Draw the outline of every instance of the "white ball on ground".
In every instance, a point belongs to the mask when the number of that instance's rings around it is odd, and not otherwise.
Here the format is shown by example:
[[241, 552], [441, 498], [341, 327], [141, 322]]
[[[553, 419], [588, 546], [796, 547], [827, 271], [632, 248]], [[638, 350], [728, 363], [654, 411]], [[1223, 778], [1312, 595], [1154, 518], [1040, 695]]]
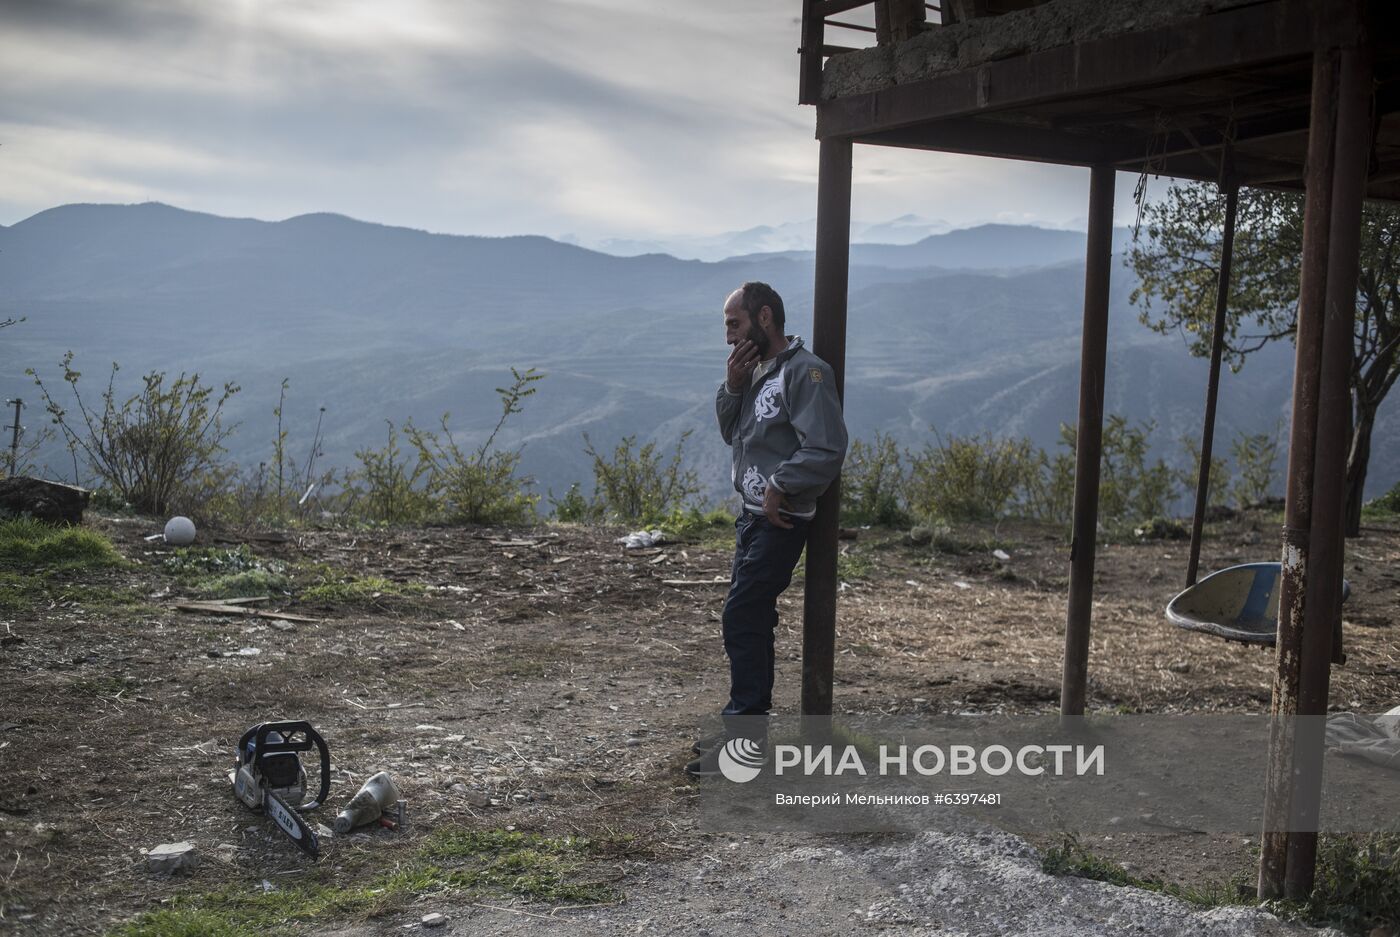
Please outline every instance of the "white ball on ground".
[[195, 526], [189, 518], [182, 516], [175, 516], [168, 521], [164, 529], [164, 536], [165, 542], [172, 545], [181, 546], [189, 545], [194, 541], [196, 532]]

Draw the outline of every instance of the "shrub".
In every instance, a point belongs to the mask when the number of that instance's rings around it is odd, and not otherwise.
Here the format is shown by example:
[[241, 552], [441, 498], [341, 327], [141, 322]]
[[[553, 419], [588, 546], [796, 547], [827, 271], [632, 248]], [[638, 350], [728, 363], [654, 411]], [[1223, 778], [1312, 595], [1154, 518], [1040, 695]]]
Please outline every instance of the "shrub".
[[369, 520], [390, 524], [418, 522], [425, 518], [431, 510], [431, 499], [421, 483], [428, 467], [420, 458], [411, 461], [404, 457], [399, 445], [400, 432], [391, 421], [385, 420], [388, 430], [385, 447], [378, 449], [366, 448], [355, 452], [360, 468], [351, 472], [348, 483], [358, 512]]
[[1391, 832], [1356, 836], [1320, 836], [1314, 889], [1302, 910], [1305, 918], [1312, 924], [1338, 926], [1354, 933], [1365, 933], [1373, 927], [1393, 925], [1400, 920], [1400, 834]]
[[76, 404], [78, 420], [70, 422], [70, 413], [56, 401], [33, 368], [26, 371], [39, 389], [47, 410], [62, 434], [76, 462], [80, 452], [94, 473], [137, 511], [162, 515], [189, 501], [190, 482], [218, 470], [222, 444], [233, 428], [222, 425], [222, 407], [240, 388], [228, 382], [216, 398], [213, 388], [203, 385], [198, 375], [182, 374], [167, 385], [165, 372], [153, 371], [142, 377], [143, 390], [120, 402], [114, 385], [119, 366], [114, 362], [101, 405], [90, 408], [79, 392], [80, 373], [72, 368], [73, 352], [64, 355], [62, 366]]
[[1369, 502], [1363, 507], [1367, 514], [1384, 516], [1389, 515], [1400, 514], [1400, 481], [1387, 492]]
[[672, 536], [683, 539], [703, 539], [719, 533], [733, 534], [734, 515], [725, 509], [706, 509], [693, 505], [686, 508], [676, 508], [667, 516], [655, 519], [654, 523]]
[[326, 407], [320, 407], [316, 427], [304, 462], [300, 467], [291, 455], [283, 415], [290, 381], [284, 377], [280, 386], [278, 403], [272, 411], [277, 423], [270, 462], [261, 462], [255, 470], [239, 470], [211, 479], [203, 503], [208, 513], [222, 520], [241, 525], [273, 524], [282, 525], [292, 519], [301, 522], [324, 504], [324, 492], [337, 483], [334, 469], [315, 474], [315, 462], [321, 455], [322, 429]]
[[403, 431], [418, 453], [418, 469], [426, 469], [426, 490], [450, 523], [519, 524], [531, 521], [538, 496], [526, 493], [533, 480], [517, 477], [516, 472], [521, 456], [521, 449], [507, 450], [494, 449], [495, 439], [509, 417], [522, 411], [521, 401], [536, 392], [535, 383], [545, 377], [532, 368], [524, 372], [512, 368], [513, 382], [509, 388], [496, 388], [502, 404], [501, 416], [490, 434], [480, 446], [469, 452], [460, 448], [448, 427], [450, 414], [444, 414], [440, 421], [440, 434], [415, 427], [410, 420]]
[[[1120, 526], [1167, 515], [1178, 495], [1178, 475], [1161, 459], [1149, 460], [1148, 437], [1156, 425], [1151, 420], [1132, 426], [1124, 416], [1113, 414], [1107, 417], [1103, 429], [1098, 514], [1101, 522]], [[1077, 428], [1061, 424], [1061, 443], [1073, 453], [1077, 445]]]
[[[1200, 439], [1192, 435], [1187, 435], [1180, 438], [1185, 457], [1185, 467], [1175, 473], [1176, 480], [1187, 497], [1194, 499], [1198, 484], [1201, 459]], [[1232, 480], [1230, 467], [1226, 460], [1213, 454], [1210, 467], [1208, 497], [1208, 506], [1223, 506], [1228, 501], [1227, 492], [1232, 490]]]
[[[1057, 453], [1052, 456], [1042, 450], [1035, 452], [1035, 465], [1024, 486], [1022, 497], [1023, 506], [1027, 516], [1045, 522], [1067, 527], [1072, 523], [1076, 465], [1073, 453]], [[1062, 426], [1062, 436], [1068, 427]]]
[[562, 498], [556, 499], [550, 492], [549, 501], [553, 510], [553, 516], [558, 521], [566, 523], [586, 523], [596, 519], [596, 512], [582, 492], [578, 482], [572, 484]]
[[694, 470], [683, 470], [684, 447], [691, 431], [685, 431], [667, 460], [654, 441], [637, 447], [635, 435], [620, 439], [610, 459], [597, 451], [588, 436], [584, 433], [585, 451], [592, 459], [595, 485], [593, 508], [597, 516], [631, 524], [655, 524], [677, 511], [688, 507], [688, 501], [700, 493], [699, 480]]
[[1272, 432], [1257, 434], [1238, 433], [1232, 442], [1231, 449], [1238, 473], [1238, 479], [1230, 491], [1237, 508], [1242, 509], [1263, 502], [1270, 496], [1275, 478], [1280, 445], [1281, 427], [1277, 424]]
[[976, 520], [999, 520], [1006, 515], [1039, 466], [1036, 451], [1027, 439], [999, 439], [990, 435], [961, 437], [949, 435], [946, 441], [928, 445], [921, 453], [911, 455], [907, 496], [910, 511], [921, 518], [971, 521]]
[[842, 511], [844, 523], [892, 526], [906, 526], [910, 518], [903, 502], [903, 490], [907, 483], [899, 449], [894, 439], [877, 431], [871, 444], [856, 440], [852, 442], [842, 470]]
[[1125, 417], [1115, 414], [1108, 417], [1104, 425], [1099, 510], [1100, 516], [1107, 521], [1130, 522], [1166, 515], [1177, 497], [1177, 483], [1172, 471], [1163, 460], [1148, 461], [1148, 437], [1156, 425], [1151, 421], [1131, 426]]

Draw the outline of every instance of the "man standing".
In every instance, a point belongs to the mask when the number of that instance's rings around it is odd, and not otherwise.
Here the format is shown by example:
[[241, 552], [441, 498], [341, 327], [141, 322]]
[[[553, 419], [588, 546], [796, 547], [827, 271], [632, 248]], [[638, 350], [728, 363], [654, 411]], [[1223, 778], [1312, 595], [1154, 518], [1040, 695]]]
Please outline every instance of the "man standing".
[[726, 731], [695, 743], [699, 757], [685, 767], [692, 776], [718, 774], [718, 756], [728, 738], [744, 736], [763, 743], [765, 719], [772, 705], [777, 598], [786, 589], [804, 546], [817, 499], [838, 475], [846, 452], [847, 436], [832, 368], [803, 347], [802, 338], [784, 334], [785, 314], [781, 297], [766, 283], [748, 282], [728, 296], [723, 309], [726, 343], [732, 346], [726, 377], [716, 393], [716, 409], [721, 435], [732, 448], [732, 480], [744, 503], [736, 524], [736, 544], [730, 587], [722, 615], [723, 644], [730, 663], [730, 697], [722, 711]]

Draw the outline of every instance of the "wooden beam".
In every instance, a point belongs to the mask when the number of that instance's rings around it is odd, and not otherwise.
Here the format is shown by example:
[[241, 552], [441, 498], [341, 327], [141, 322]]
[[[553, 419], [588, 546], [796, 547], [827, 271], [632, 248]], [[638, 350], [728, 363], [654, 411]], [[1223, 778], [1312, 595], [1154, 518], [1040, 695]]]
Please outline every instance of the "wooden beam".
[[867, 93], [846, 96], [818, 103], [817, 136], [861, 136], [953, 116], [966, 116], [1041, 103], [1108, 94], [1161, 85], [1264, 64], [1306, 58], [1313, 49], [1314, 40], [1305, 0], [1277, 0], [1144, 31], [1061, 47], [987, 63], [977, 67]]
[[815, 0], [816, 13], [824, 19], [828, 17], [873, 4], [877, 0]]
[[[820, 143], [813, 313], [813, 352], [832, 368], [838, 396], [844, 398], [844, 374], [850, 243], [850, 222], [853, 146], [849, 139], [826, 139]], [[837, 544], [839, 532], [840, 484], [839, 476], [819, 499], [808, 534], [804, 602], [801, 711], [803, 716], [828, 716], [832, 714], [837, 586]]]
[[[1123, 158], [1112, 160], [1119, 164], [1136, 159], [1149, 148], [1155, 157], [1164, 158], [1190, 153], [1255, 144], [1308, 133], [1309, 127], [1309, 108], [1304, 106], [1276, 111], [1267, 115], [1238, 121], [1232, 130], [1221, 121], [1173, 130], [1158, 137], [1147, 135], [1122, 147]], [[1377, 90], [1371, 101], [1372, 112], [1378, 120], [1400, 109], [1400, 95], [1394, 87]], [[1303, 174], [1300, 163], [1298, 178]]]
[[[1120, 171], [1143, 172], [1206, 181], [1220, 181], [1220, 165], [1213, 153], [1191, 151], [1160, 159], [1149, 151], [1148, 140], [1138, 141], [1136, 154], [1129, 156], [1127, 146], [1093, 135], [1056, 131], [1033, 126], [979, 118], [951, 118], [917, 126], [858, 136], [857, 143], [1081, 166], [1102, 162], [1111, 163]], [[1290, 164], [1236, 153], [1233, 162], [1245, 185], [1252, 179], [1296, 181], [1302, 179], [1302, 163]]]
[[803, 0], [801, 35], [801, 46], [799, 50], [799, 104], [817, 104], [821, 97], [824, 33], [824, 16], [817, 11], [818, 0]]
[[1158, 136], [1147, 135], [1122, 146], [1113, 162], [1120, 163], [1133, 161], [1149, 150], [1156, 158], [1167, 158], [1179, 155], [1238, 146], [1307, 133], [1309, 125], [1307, 107], [1297, 110], [1290, 110], [1255, 119], [1238, 122], [1232, 131], [1222, 123], [1181, 128]]
[[[1284, 87], [1277, 87], [1240, 94], [1229, 94], [1214, 102], [1201, 101], [1169, 106], [1160, 106], [1148, 101], [1127, 99], [1128, 108], [1105, 112], [1100, 107], [1089, 112], [1057, 116], [1050, 119], [1051, 124], [1058, 129], [1070, 129], [1117, 124], [1133, 120], [1152, 120], [1156, 115], [1183, 116], [1212, 109], [1224, 111], [1249, 109], [1283, 103], [1297, 103], [1306, 112], [1309, 93], [1308, 85], [1295, 83]], [[1221, 76], [1227, 79], [1235, 76]]]
[[857, 143], [902, 147], [1076, 165], [1108, 162], [1115, 152], [1107, 141], [1095, 136], [1063, 132], [1027, 125], [972, 118], [954, 118], [903, 128], [857, 137]]

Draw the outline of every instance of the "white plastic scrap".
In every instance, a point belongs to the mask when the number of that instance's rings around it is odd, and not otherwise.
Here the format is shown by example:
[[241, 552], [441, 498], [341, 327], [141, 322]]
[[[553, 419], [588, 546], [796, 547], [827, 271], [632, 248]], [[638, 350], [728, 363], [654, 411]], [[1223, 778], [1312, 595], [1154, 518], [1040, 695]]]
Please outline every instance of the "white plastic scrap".
[[623, 544], [626, 549], [636, 549], [656, 546], [666, 541], [666, 534], [660, 529], [635, 531], [623, 537], [617, 538], [615, 542]]

